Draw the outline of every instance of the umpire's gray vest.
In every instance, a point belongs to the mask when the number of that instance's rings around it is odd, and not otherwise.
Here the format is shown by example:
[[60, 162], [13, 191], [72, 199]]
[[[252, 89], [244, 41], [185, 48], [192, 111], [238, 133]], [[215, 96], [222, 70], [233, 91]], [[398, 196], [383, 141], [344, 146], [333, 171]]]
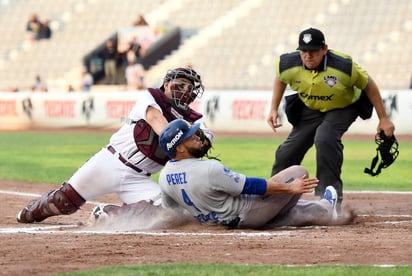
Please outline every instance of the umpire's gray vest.
[[[151, 127], [145, 120], [141, 119], [142, 120], [137, 121], [134, 130], [134, 139], [137, 146], [140, 151], [146, 156], [158, 163], [164, 165], [169, 159], [167, 155], [163, 151], [159, 145], [158, 140], [158, 136]], [[154, 98], [157, 104], [161, 107], [163, 114], [167, 120], [169, 122], [179, 118], [187, 121], [192, 123], [201, 118], [203, 115], [190, 108], [187, 110], [182, 110], [173, 106], [172, 100], [166, 97], [163, 90], [160, 89], [148, 88], [148, 90]]]

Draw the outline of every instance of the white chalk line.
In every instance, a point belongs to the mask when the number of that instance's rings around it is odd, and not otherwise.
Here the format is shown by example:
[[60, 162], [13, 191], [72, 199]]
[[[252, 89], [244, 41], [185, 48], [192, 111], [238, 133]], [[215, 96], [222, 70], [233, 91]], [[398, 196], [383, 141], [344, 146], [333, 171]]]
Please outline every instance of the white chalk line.
[[[229, 236], [248, 237], [271, 236], [282, 236], [289, 235], [292, 233], [296, 233], [296, 228], [292, 231], [274, 231], [252, 232], [232, 232], [228, 233], [198, 232], [168, 232], [160, 231], [162, 232], [148, 231], [134, 231], [92, 230], [83, 229], [61, 230], [64, 228], [75, 228], [80, 226], [72, 224], [70, 225], [37, 226], [31, 227], [12, 227], [0, 228], [0, 234], [28, 233], [45, 234], [66, 234], [70, 233], [75, 234], [100, 234], [139, 235], [162, 236]], [[31, 197], [35, 198], [41, 196], [40, 194], [1, 190], [0, 189], [0, 194], [5, 194], [26, 197]], [[344, 193], [368, 193], [391, 194], [412, 194], [412, 192], [384, 191], [348, 191]], [[372, 222], [367, 224], [395, 224], [412, 223], [412, 220], [405, 220], [401, 221], [394, 221]], [[401, 214], [395, 215], [388, 215], [374, 214], [373, 217], [391, 218], [393, 217], [412, 218], [412, 215], [405, 215]], [[106, 204], [102, 202], [89, 201], [85, 203], [95, 205]], [[357, 216], [366, 217], [371, 217], [371, 215], [365, 214], [360, 214]]]
[[400, 214], [390, 215], [376, 214], [372, 215], [364, 214], [360, 214], [356, 216], [361, 217], [373, 217], [371, 216], [375, 217], [388, 218], [397, 217], [408, 218], [412, 218], [412, 215], [406, 214]]
[[[127, 235], [135, 235], [158, 236], [224, 236], [247, 237], [267, 237], [296, 235], [299, 231], [303, 235], [306, 231], [305, 229], [321, 228], [326, 226], [312, 226], [296, 228], [298, 227], [284, 227], [288, 230], [268, 230], [256, 232], [243, 232], [238, 231], [230, 232], [193, 232], [159, 231], [151, 230], [153, 231], [126, 231], [104, 230], [84, 229], [86, 228], [76, 229], [80, 226], [73, 224], [67, 225], [37, 226], [31, 227], [12, 227], [0, 228], [0, 234], [15, 234], [19, 233], [32, 234], [82, 234], [87, 235], [94, 234]], [[370, 225], [376, 225], [389, 224], [393, 225], [398, 224], [412, 224], [412, 219], [410, 220], [396, 221], [368, 222], [366, 223]], [[403, 216], [395, 215], [391, 216], [385, 215], [374, 215], [374, 217], [412, 217], [407, 215]], [[65, 227], [69, 230], [64, 230]]]
[[[201, 232], [172, 232], [140, 231], [131, 231], [95, 230], [90, 230], [84, 229], [78, 230], [74, 229], [68, 230], [61, 230], [64, 228], [75, 228], [79, 226], [73, 224], [71, 225], [35, 226], [33, 227], [21, 227], [13, 228], [15, 227], [0, 228], [0, 234], [30, 233], [43, 234], [66, 234], [70, 233], [75, 234], [102, 234], [137, 235], [164, 236], [237, 236], [241, 237], [250, 236], [254, 237], [259, 236], [275, 236], [290, 235], [291, 231], [263, 232], [243, 232], [223, 233]], [[0, 194], [5, 194], [18, 196], [35, 198], [41, 196], [40, 194], [27, 193], [12, 191], [0, 190]], [[105, 204], [100, 202], [88, 201], [87, 203], [96, 205]]]
[[0, 234], [34, 233], [37, 234], [82, 234], [89, 235], [94, 234], [127, 235], [135, 235], [158, 236], [230, 236], [241, 237], [282, 236], [290, 235], [292, 233], [296, 233], [296, 229], [292, 232], [283, 230], [284, 231], [267, 232], [269, 231], [261, 232], [229, 232], [225, 233], [219, 232], [191, 232], [161, 231], [126, 231], [92, 230], [60, 230], [63, 228], [71, 228], [78, 227], [75, 225], [66, 225], [62, 226], [61, 225], [57, 226], [47, 226], [27, 228], [26, 227], [14, 228], [0, 228]]

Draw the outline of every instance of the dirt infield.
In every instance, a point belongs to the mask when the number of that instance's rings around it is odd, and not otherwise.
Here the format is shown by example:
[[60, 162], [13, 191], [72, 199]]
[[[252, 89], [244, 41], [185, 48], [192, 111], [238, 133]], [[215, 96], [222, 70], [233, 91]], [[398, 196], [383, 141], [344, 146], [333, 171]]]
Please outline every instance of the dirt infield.
[[[358, 215], [353, 224], [344, 226], [289, 228], [262, 231], [228, 230], [217, 227], [201, 227], [197, 225], [187, 225], [174, 229], [167, 229], [126, 232], [92, 232], [86, 224], [90, 213], [94, 205], [89, 203], [73, 215], [49, 218], [42, 223], [28, 225], [16, 223], [15, 214], [34, 197], [55, 187], [51, 185], [0, 181], [1, 221], [0, 233], [1, 243], [1, 275], [43, 275], [58, 272], [93, 269], [101, 266], [183, 262], [200, 263], [278, 264], [299, 265], [318, 264], [402, 265], [412, 264], [410, 255], [412, 244], [412, 193], [346, 193], [343, 208], [351, 208], [357, 211]], [[108, 196], [95, 201], [119, 203], [115, 196]]]

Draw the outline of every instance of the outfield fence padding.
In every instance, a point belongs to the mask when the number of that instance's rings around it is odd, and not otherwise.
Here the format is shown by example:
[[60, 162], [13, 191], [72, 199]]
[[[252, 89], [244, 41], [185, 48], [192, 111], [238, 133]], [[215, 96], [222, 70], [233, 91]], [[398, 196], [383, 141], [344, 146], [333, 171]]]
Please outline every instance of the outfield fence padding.
[[[52, 92], [45, 93], [21, 92], [14, 93], [6, 92], [0, 92], [0, 130], [6, 130], [36, 128], [69, 128], [82, 127], [105, 128], [119, 128], [122, 124], [121, 117], [126, 117], [131, 109], [142, 94], [142, 91], [131, 92], [127, 91], [99, 92], [84, 93], [76, 92], [72, 93]], [[266, 121], [269, 111], [272, 91], [235, 90], [227, 91], [212, 90], [206, 91], [201, 99], [197, 99], [191, 106], [204, 114], [208, 125], [214, 132], [239, 133], [273, 133]], [[411, 121], [412, 115], [412, 90], [392, 91], [385, 90], [381, 92], [385, 107], [388, 115], [395, 125], [397, 134], [412, 134], [412, 125]], [[374, 111], [371, 119], [365, 120], [358, 118], [348, 131], [348, 134], [368, 134], [375, 133], [378, 122], [377, 115]], [[288, 122], [284, 113], [284, 99], [280, 106], [280, 120], [284, 127], [278, 128], [279, 133], [289, 132], [291, 126]], [[286, 95], [292, 92], [287, 91]]]

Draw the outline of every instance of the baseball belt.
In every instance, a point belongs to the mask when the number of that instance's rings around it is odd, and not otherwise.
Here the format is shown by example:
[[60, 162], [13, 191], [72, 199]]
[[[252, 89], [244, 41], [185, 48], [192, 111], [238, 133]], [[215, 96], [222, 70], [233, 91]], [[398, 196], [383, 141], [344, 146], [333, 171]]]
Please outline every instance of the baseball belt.
[[[141, 173], [147, 176], [151, 176], [151, 173], [146, 172], [143, 170], [137, 167], [137, 166], [130, 162], [119, 153], [118, 154], [118, 158], [122, 163], [136, 171], [136, 172]], [[114, 155], [117, 153], [117, 152], [113, 146], [109, 145], [106, 149]]]

